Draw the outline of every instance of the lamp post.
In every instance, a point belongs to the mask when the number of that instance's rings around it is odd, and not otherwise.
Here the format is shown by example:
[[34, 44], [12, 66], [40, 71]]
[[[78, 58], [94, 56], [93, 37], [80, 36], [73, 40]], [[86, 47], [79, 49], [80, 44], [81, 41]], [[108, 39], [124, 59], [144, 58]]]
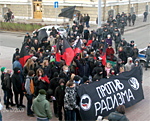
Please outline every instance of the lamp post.
[[101, 25], [101, 0], [98, 0], [98, 27], [102, 26]]

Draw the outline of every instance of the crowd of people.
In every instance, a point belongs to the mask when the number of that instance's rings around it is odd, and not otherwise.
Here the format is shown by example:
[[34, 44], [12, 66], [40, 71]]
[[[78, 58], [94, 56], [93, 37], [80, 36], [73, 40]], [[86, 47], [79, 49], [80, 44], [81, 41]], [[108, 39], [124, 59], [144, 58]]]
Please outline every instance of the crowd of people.
[[[54, 27], [53, 28], [48, 38], [44, 38], [41, 42], [38, 39], [38, 30], [35, 30], [32, 38], [27, 31], [24, 39], [23, 44], [30, 57], [26, 62], [23, 67], [19, 61], [20, 55], [19, 48], [16, 48], [16, 52], [14, 53], [12, 61], [13, 65], [13, 74], [11, 70], [1, 67], [2, 76], [1, 74], [2, 88], [4, 92], [4, 104], [6, 105], [6, 109], [11, 110], [10, 104], [12, 106], [16, 105], [18, 109], [24, 108], [23, 101], [24, 95], [27, 99], [27, 115], [32, 116], [36, 115], [38, 121], [47, 121], [52, 118], [52, 115], [49, 102], [47, 101], [53, 102], [53, 108], [54, 114], [60, 121], [64, 118], [66, 121], [70, 121], [81, 120], [79, 112], [79, 102], [80, 100], [77, 94], [77, 91], [80, 85], [85, 84], [89, 84], [95, 81], [99, 81], [103, 78], [109, 78], [112, 76], [116, 76], [125, 71], [129, 71], [135, 67], [140, 66], [140, 74], [143, 75], [142, 67], [138, 58], [138, 50], [137, 46], [133, 40], [129, 43], [122, 36], [118, 28], [119, 26], [122, 27], [122, 22], [127, 26], [127, 19], [126, 14], [123, 13], [122, 15], [117, 14], [116, 19], [109, 16], [107, 24], [103, 27], [100, 27], [96, 30], [88, 31], [89, 23], [89, 18], [84, 29], [84, 21], [75, 21], [71, 29], [68, 24], [67, 27], [67, 40], [73, 50], [76, 47], [78, 40], [81, 44], [81, 48], [82, 52], [77, 54], [72, 61], [71, 65], [67, 66], [64, 60], [61, 58], [60, 62], [56, 61], [56, 47], [59, 42], [59, 51], [61, 55], [63, 47], [63, 39]], [[107, 63], [103, 63], [102, 53], [106, 52], [106, 57]], [[12, 91], [14, 92], [15, 104], [13, 102], [13, 95]], [[115, 44], [115, 50], [113, 47], [113, 40]], [[133, 24], [134, 24], [136, 17], [135, 15]], [[150, 51], [149, 56], [150, 58]], [[125, 112], [121, 113], [124, 114]]]

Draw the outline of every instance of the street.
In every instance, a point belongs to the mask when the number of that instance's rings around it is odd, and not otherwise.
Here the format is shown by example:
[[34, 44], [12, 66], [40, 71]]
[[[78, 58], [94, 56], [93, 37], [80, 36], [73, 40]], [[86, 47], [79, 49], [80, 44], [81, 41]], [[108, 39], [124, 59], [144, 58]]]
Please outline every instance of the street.
[[[5, 67], [8, 69], [12, 69], [12, 56], [15, 51], [15, 48], [21, 48], [22, 42], [23, 42], [25, 33], [13, 32], [6, 32], [0, 31], [0, 68], [4, 66]], [[130, 121], [149, 121], [150, 113], [150, 73], [150, 67], [146, 72], [144, 68], [143, 67], [143, 87], [144, 95], [145, 99], [131, 107], [126, 109], [126, 115]], [[134, 40], [137, 45], [138, 48], [141, 49], [147, 47], [150, 41], [150, 25], [144, 27], [125, 32], [125, 35], [123, 36], [127, 42], [131, 42], [129, 41]], [[8, 113], [5, 109], [5, 105], [4, 108], [1, 112], [2, 112], [2, 116], [4, 121], [34, 121], [37, 119], [34, 117], [32, 118], [27, 116], [26, 109], [27, 111], [26, 107], [22, 112], [12, 111], [13, 112], [8, 111]], [[2, 105], [3, 103], [3, 98], [2, 100], [3, 94], [2, 88], [1, 90], [0, 88], [0, 93]], [[24, 103], [26, 106], [26, 99], [24, 96]], [[56, 119], [53, 114], [53, 121], [56, 120]], [[52, 102], [51, 104], [51, 110], [52, 108]]]

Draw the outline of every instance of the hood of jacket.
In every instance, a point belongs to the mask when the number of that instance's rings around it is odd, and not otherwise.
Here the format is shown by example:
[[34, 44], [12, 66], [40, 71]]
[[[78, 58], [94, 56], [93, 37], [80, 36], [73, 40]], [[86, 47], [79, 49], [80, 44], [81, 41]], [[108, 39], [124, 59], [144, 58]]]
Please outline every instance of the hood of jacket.
[[42, 94], [39, 94], [37, 97], [37, 102], [41, 102], [45, 100], [46, 100], [46, 95]]
[[135, 59], [134, 63], [136, 66], [136, 62], [138, 62], [138, 67], [140, 64], [140, 60], [139, 59]]
[[130, 57], [128, 57], [127, 62], [130, 66], [131, 65], [130, 61], [133, 59]]
[[21, 69], [19, 67], [15, 67], [14, 70], [14, 74], [20, 75], [18, 73], [18, 71]]

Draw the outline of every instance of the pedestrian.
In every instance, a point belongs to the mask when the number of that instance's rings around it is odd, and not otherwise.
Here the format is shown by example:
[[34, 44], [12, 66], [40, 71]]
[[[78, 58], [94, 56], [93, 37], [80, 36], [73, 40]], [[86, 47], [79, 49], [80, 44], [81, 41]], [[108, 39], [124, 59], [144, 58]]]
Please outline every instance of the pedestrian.
[[132, 17], [130, 13], [129, 12], [128, 18], [129, 26], [131, 26], [131, 21]]
[[115, 45], [116, 53], [117, 55], [118, 51], [119, 44], [121, 40], [120, 35], [119, 37], [117, 32], [115, 36], [114, 35], [114, 39]]
[[49, 119], [52, 119], [52, 114], [50, 104], [46, 99], [46, 91], [44, 89], [40, 89], [39, 92], [38, 96], [33, 100], [32, 109], [33, 111], [37, 117], [37, 121], [49, 121]]
[[34, 78], [33, 80], [35, 73], [33, 70], [29, 70], [28, 74], [26, 78], [25, 85], [26, 94], [25, 95], [27, 99], [27, 115], [33, 117], [34, 117], [33, 112], [31, 109], [33, 96], [34, 92], [34, 83], [33, 82]]
[[89, 14], [87, 14], [86, 19], [86, 27], [89, 28], [90, 27], [89, 24], [90, 18]]
[[146, 22], [147, 20], [148, 11], [147, 13], [146, 9], [144, 13], [143, 12], [144, 18], [143, 22]]
[[90, 33], [87, 27], [86, 27], [84, 31], [84, 39], [88, 41], [89, 35]]
[[134, 44], [133, 51], [133, 57], [132, 55], [133, 63], [139, 56], [139, 51], [136, 44]]
[[101, 25], [96, 31], [98, 38], [98, 42], [100, 42], [102, 37], [103, 29], [102, 31]]
[[134, 40], [131, 40], [130, 43], [130, 47], [133, 48], [134, 46]]
[[12, 64], [14, 62], [17, 55], [20, 55], [19, 50], [19, 48], [16, 48], [16, 51], [13, 55]]
[[[59, 76], [57, 72], [56, 73], [55, 71], [54, 76], [50, 81], [49, 88], [50, 89], [53, 91], [53, 96], [52, 94], [53, 98], [53, 99], [56, 98], [55, 95], [55, 91], [56, 89], [59, 85]], [[53, 100], [53, 108], [55, 117], [58, 117], [58, 113], [57, 106], [58, 106], [56, 101], [57, 100]]]
[[149, 64], [150, 58], [150, 42], [146, 50], [146, 56], [145, 54], [146, 58], [146, 62], [145, 69], [146, 71]]
[[120, 24], [121, 35], [125, 34], [124, 33], [125, 23], [123, 20]]
[[[4, 83], [6, 87], [6, 94], [7, 92], [6, 99], [6, 109], [10, 110], [13, 109], [9, 107], [9, 105], [14, 106], [16, 105], [13, 103], [13, 95], [11, 87], [11, 82], [12, 84], [11, 80], [11, 76], [12, 72], [11, 70], [7, 70], [7, 71], [4, 75]], [[11, 102], [9, 102], [10, 99]]]
[[118, 57], [122, 60], [122, 64], [126, 64], [127, 61], [127, 57], [125, 52], [122, 46], [120, 46], [119, 49]]
[[109, 44], [107, 49], [106, 50], [106, 59], [111, 61], [115, 61], [114, 53], [114, 49], [113, 49], [111, 44]]
[[131, 18], [132, 18], [133, 27], [135, 24], [136, 16], [134, 11], [133, 14]]
[[[14, 68], [14, 72], [11, 78], [12, 80], [13, 85], [13, 89], [15, 97], [15, 100], [17, 107], [18, 108], [24, 107], [22, 108], [26, 107], [23, 105], [23, 89], [22, 91], [23, 84], [22, 86], [20, 75], [19, 77], [20, 72], [20, 68], [16, 67]], [[18, 100], [20, 100], [20, 103], [18, 103]], [[20, 96], [20, 99], [17, 97]]]
[[132, 57], [128, 57], [127, 62], [125, 65], [125, 71], [130, 71], [132, 68], [134, 64], [133, 61]]
[[129, 121], [125, 114], [125, 106], [124, 105], [120, 105], [116, 108], [115, 112], [111, 112], [108, 117], [108, 120], [111, 121]]
[[67, 34], [67, 38], [70, 37], [71, 33], [71, 29], [69, 25], [67, 25], [67, 29], [66, 30]]
[[7, 94], [6, 89], [6, 85], [4, 83], [4, 74], [7, 72], [6, 67], [2, 67], [1, 70], [1, 83], [2, 89], [4, 93], [4, 98], [3, 96], [4, 104], [5, 106], [6, 104], [6, 98]]
[[66, 114], [66, 120], [69, 121], [76, 121], [76, 113], [75, 109], [79, 109], [79, 107], [76, 103], [76, 96], [77, 94], [75, 90], [75, 84], [72, 82], [68, 82], [66, 85], [65, 93], [64, 100], [64, 106]]
[[[62, 79], [60, 79], [59, 82], [59, 87], [58, 85], [55, 91], [55, 96], [58, 108], [58, 113], [59, 121], [62, 121], [62, 108], [64, 112], [65, 113], [66, 113], [64, 109], [64, 102], [65, 88], [65, 81]], [[66, 117], [64, 113], [64, 119], [66, 119]]]
[[29, 32], [26, 32], [26, 34], [24, 38], [24, 43], [26, 43], [27, 39], [31, 39], [31, 35], [30, 37]]
[[112, 46], [112, 41], [110, 33], [108, 36], [107, 34], [107, 39], [106, 40], [107, 44]]

